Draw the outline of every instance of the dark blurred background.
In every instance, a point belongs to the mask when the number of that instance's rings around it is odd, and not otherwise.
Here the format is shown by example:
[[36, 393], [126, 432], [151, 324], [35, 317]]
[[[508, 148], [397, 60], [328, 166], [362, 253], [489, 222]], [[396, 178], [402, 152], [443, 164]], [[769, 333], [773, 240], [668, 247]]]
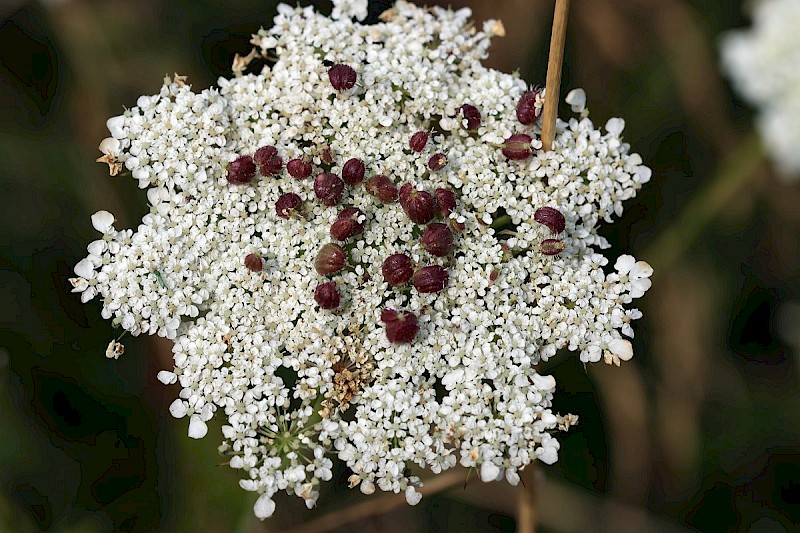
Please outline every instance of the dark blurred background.
[[[200, 442], [186, 437], [186, 421], [173, 420], [166, 409], [178, 391], [155, 381], [156, 371], [171, 367], [170, 344], [154, 338], [126, 339], [126, 353], [117, 361], [105, 359], [103, 351], [116, 332], [100, 316], [98, 302], [81, 305], [66, 281], [94, 235], [88, 216], [101, 208], [115, 213], [119, 227], [134, 227], [146, 210], [145, 196], [128, 177], [109, 178], [106, 166], [94, 163], [107, 118], [135, 105], [138, 95], [158, 92], [165, 74], [182, 73], [198, 91], [228, 74], [234, 53], [247, 53], [249, 35], [272, 21], [276, 2], [189, 0], [55, 0], [32, 2], [5, 0], [0, 6], [0, 408], [0, 531], [104, 532], [109, 531], [516, 531], [521, 501], [529, 501], [540, 531], [798, 531], [800, 519], [800, 418], [796, 353], [800, 343], [800, 304], [798, 298], [800, 187], [778, 179], [752, 133], [753, 111], [733, 93], [717, 69], [717, 39], [723, 30], [747, 25], [746, 2], [735, 0], [594, 0], [572, 4], [562, 87], [585, 87], [596, 124], [616, 115], [626, 118], [625, 138], [653, 169], [653, 179], [627, 207], [623, 218], [603, 231], [613, 244], [611, 258], [627, 251], [655, 266], [654, 287], [638, 304], [645, 316], [636, 324], [635, 359], [621, 368], [596, 365], [586, 369], [573, 357], [561, 357], [547, 368], [559, 383], [557, 409], [580, 414], [580, 425], [563, 437], [559, 463], [538, 468], [527, 488], [464, 482], [464, 472], [442, 479], [415, 509], [379, 494], [368, 497], [346, 489], [346, 472], [339, 466], [314, 511], [307, 511], [298, 498], [279, 497], [276, 517], [262, 524], [251, 515], [255, 496], [240, 489], [233, 471], [219, 464], [217, 426]], [[452, 7], [472, 6], [476, 19], [501, 18], [508, 36], [496, 39], [488, 65], [507, 71], [517, 69], [531, 83], [544, 84], [553, 0], [452, 1]]]

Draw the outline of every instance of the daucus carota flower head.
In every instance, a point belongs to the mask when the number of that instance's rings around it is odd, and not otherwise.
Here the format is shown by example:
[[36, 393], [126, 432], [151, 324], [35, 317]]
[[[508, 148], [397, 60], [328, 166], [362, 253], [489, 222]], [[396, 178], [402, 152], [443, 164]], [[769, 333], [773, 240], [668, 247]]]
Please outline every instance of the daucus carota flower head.
[[752, 29], [733, 31], [725, 35], [721, 43], [721, 53], [723, 66], [730, 76], [738, 92], [758, 109], [757, 126], [766, 149], [773, 157], [783, 177], [796, 180], [800, 178], [800, 31], [800, 3], [796, 0], [763, 0], [755, 4]]
[[[363, 492], [403, 491], [410, 504], [419, 502], [419, 478], [408, 473], [410, 466], [439, 473], [458, 464], [478, 469], [484, 481], [503, 476], [515, 484], [520, 470], [533, 461], [555, 462], [559, 446], [554, 434], [575, 418], [552, 413], [555, 379], [537, 373], [536, 365], [563, 349], [579, 353], [580, 360], [618, 363], [632, 357], [630, 322], [641, 314], [625, 306], [648, 289], [649, 266], [623, 255], [614, 273], [603, 272], [609, 260], [597, 250], [609, 247], [597, 228], [622, 213], [622, 202], [634, 196], [651, 173], [620, 137], [622, 120], [603, 130], [594, 127], [582, 106], [580, 117], [558, 122], [553, 152], [541, 152], [539, 120], [521, 124], [516, 109], [528, 86], [519, 78], [480, 65], [499, 23], [488, 22], [484, 31], [472, 31], [468, 10], [423, 9], [401, 0], [372, 27], [354, 21], [366, 3], [337, 1], [332, 20], [310, 9], [280, 5], [273, 29], [261, 30], [252, 38], [258, 53], [278, 58], [270, 69], [219, 81], [219, 87], [196, 92], [180, 80], [166, 82], [158, 95], [141, 97], [134, 108], [109, 121], [113, 141], [103, 142], [108, 162], [124, 166], [147, 192], [152, 207], [136, 231], [115, 229], [113, 215], [101, 211], [91, 220], [103, 237], [89, 245], [89, 256], [77, 264], [72, 284], [85, 301], [101, 296], [104, 316], [133, 334], [157, 334], [174, 340], [174, 369], [159, 372], [160, 381], [183, 388], [169, 412], [189, 419], [189, 436], [204, 437], [211, 416], [224, 417], [222, 452], [243, 475], [242, 488], [260, 493], [254, 512], [262, 519], [275, 511], [274, 493], [285, 490], [315, 505], [319, 484], [332, 478], [332, 458], [337, 457], [352, 470], [351, 483]], [[267, 176], [256, 177], [255, 161], [231, 164], [269, 145]], [[428, 164], [432, 152], [447, 154], [447, 164], [432, 172]], [[511, 147], [513, 158], [503, 154], [503, 142], [511, 137], [525, 142]], [[410, 139], [425, 131], [435, 149]], [[544, 206], [555, 210], [547, 217], [535, 213]]]

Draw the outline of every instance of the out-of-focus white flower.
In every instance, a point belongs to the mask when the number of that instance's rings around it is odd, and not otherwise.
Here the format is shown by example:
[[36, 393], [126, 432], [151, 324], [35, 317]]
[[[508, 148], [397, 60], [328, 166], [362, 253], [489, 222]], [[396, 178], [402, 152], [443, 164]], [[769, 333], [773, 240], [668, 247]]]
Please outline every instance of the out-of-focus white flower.
[[333, 0], [334, 7], [331, 16], [334, 19], [345, 19], [354, 18], [362, 22], [368, 15], [368, 0]]
[[800, 180], [800, 30], [800, 3], [796, 0], [761, 0], [755, 4], [752, 27], [747, 30], [732, 31], [724, 35], [721, 41], [721, 53], [723, 66], [730, 76], [737, 90], [758, 109], [757, 125], [767, 151], [772, 155], [782, 175], [787, 179]]

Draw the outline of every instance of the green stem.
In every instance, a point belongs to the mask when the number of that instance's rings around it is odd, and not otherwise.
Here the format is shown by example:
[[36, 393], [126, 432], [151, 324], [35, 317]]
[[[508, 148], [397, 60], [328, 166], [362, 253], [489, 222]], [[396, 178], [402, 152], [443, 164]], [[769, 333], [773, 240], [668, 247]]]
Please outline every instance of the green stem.
[[502, 215], [493, 221], [490, 226], [491, 228], [496, 229], [504, 228], [512, 224], [512, 219], [510, 215]]
[[690, 199], [676, 220], [653, 241], [642, 255], [654, 265], [656, 274], [667, 272], [687, 251], [694, 243], [703, 230], [735, 197], [764, 161], [765, 155], [758, 135], [754, 131], [736, 148], [732, 156], [722, 163], [710, 180]]

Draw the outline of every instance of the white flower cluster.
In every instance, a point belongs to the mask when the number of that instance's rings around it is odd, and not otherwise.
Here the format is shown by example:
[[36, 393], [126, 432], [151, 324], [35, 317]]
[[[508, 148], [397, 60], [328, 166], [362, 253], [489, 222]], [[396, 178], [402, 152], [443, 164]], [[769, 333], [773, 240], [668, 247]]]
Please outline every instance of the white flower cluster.
[[[419, 502], [419, 471], [441, 472], [458, 464], [478, 469], [483, 480], [519, 481], [519, 471], [535, 460], [556, 462], [559, 443], [550, 433], [575, 423], [574, 415], [558, 416], [551, 411], [555, 379], [537, 373], [536, 366], [563, 348], [578, 352], [582, 361], [615, 363], [632, 358], [631, 322], [642, 314], [624, 307], [649, 289], [650, 266], [626, 255], [606, 274], [607, 259], [595, 249], [609, 246], [597, 232], [600, 221], [611, 221], [651, 174], [620, 136], [625, 122], [613, 118], [601, 132], [587, 117], [582, 90], [568, 98], [581, 117], [558, 123], [553, 152], [540, 151], [539, 124], [522, 125], [515, 112], [528, 88], [518, 77], [482, 67], [491, 36], [502, 29], [494, 20], [478, 32], [469, 24], [469, 10], [422, 9], [401, 0], [373, 26], [351, 20], [364, 9], [339, 0], [337, 18], [327, 18], [309, 9], [280, 6], [273, 29], [261, 31], [252, 39], [260, 54], [278, 59], [261, 73], [219, 80], [219, 87], [195, 93], [180, 79], [166, 82], [158, 95], [141, 97], [135, 107], [108, 121], [112, 136], [100, 145], [113, 172], [124, 166], [147, 192], [151, 208], [136, 231], [113, 229], [113, 215], [100, 211], [92, 222], [104, 237], [92, 243], [72, 282], [84, 301], [101, 296], [104, 316], [134, 335], [144, 332], [174, 339], [174, 369], [158, 373], [164, 384], [180, 383], [181, 392], [169, 410], [176, 417], [189, 417], [189, 436], [200, 439], [208, 432], [205, 422], [221, 410], [226, 418], [222, 451], [243, 474], [242, 488], [261, 493], [254, 510], [261, 519], [272, 514], [278, 490], [295, 494], [313, 506], [337, 456], [352, 470], [351, 485], [368, 494], [376, 490], [404, 492], [410, 505]], [[369, 181], [348, 183], [332, 202], [313, 175], [343, 175], [343, 164], [354, 157], [365, 163], [367, 177], [380, 175], [400, 189], [400, 204], [371, 190]], [[316, 262], [343, 207], [360, 208], [362, 231], [343, 240], [344, 267], [320, 274]], [[410, 221], [408, 202], [427, 200], [431, 190], [453, 195], [455, 207], [441, 197], [437, 221], [427, 226]], [[274, 168], [237, 185], [233, 170], [263, 147], [270, 147]], [[414, 285], [388, 284], [383, 262], [393, 254], [403, 254], [414, 264]], [[432, 288], [416, 276], [427, 267], [445, 281]], [[433, 248], [423, 235], [436, 224], [441, 239]], [[526, 111], [540, 114], [542, 97], [538, 92]], [[424, 146], [409, 144], [415, 134], [428, 139]], [[302, 164], [314, 168], [309, 179], [303, 179]], [[288, 211], [277, 206], [288, 197], [294, 202]], [[345, 83], [352, 68], [358, 83]]]
[[723, 65], [731, 77], [738, 91], [758, 108], [757, 126], [767, 149], [771, 153], [784, 177], [795, 179], [800, 178], [800, 30], [800, 3], [796, 0], [761, 0], [756, 5], [753, 15], [753, 27], [748, 30], [729, 32], [722, 41], [721, 52]]

